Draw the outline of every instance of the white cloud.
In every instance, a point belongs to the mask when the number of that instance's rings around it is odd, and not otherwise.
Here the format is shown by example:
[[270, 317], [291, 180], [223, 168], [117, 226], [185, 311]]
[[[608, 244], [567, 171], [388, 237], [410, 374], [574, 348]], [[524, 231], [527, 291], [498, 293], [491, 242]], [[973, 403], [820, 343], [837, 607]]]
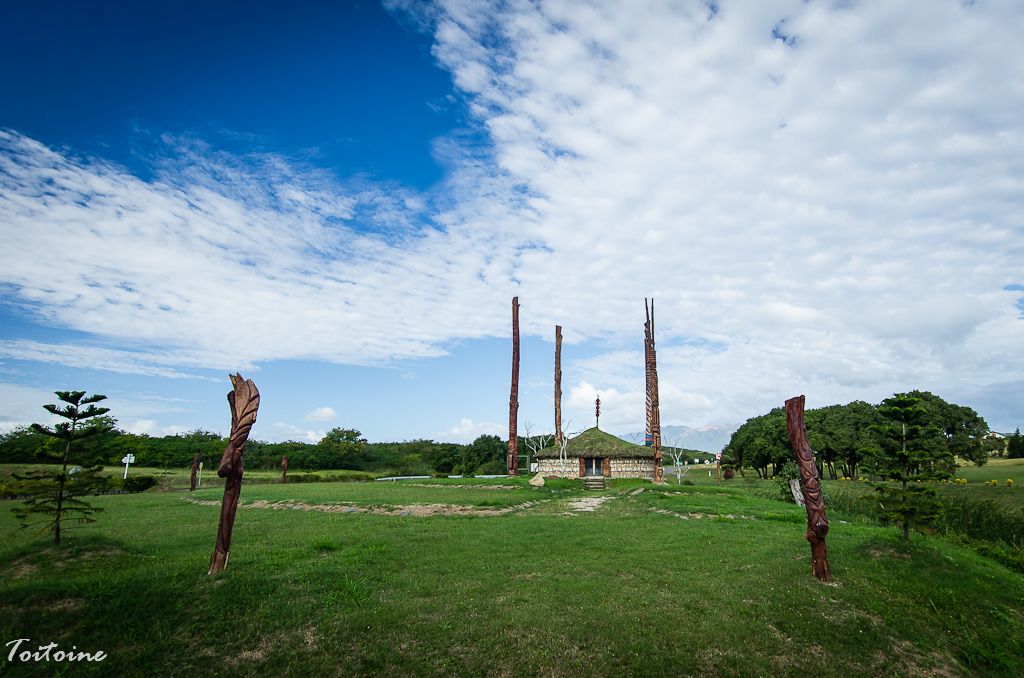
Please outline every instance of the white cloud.
[[319, 407], [303, 416], [303, 421], [312, 422], [326, 422], [333, 421], [338, 416], [334, 408], [323, 406], [323, 407]]
[[[645, 392], [643, 388], [643, 372], [642, 367], [639, 372], [641, 379], [641, 390], [621, 393], [615, 388], [598, 389], [591, 384], [585, 381], [571, 387], [563, 404], [565, 411], [563, 415], [563, 428], [569, 433], [588, 429], [595, 425], [595, 413], [596, 399], [600, 394], [601, 402], [601, 426], [603, 430], [614, 431], [625, 430], [636, 426], [637, 421], [643, 421], [645, 410]], [[571, 418], [566, 417], [571, 414]]]
[[119, 429], [125, 432], [137, 435], [146, 435], [152, 437], [174, 436], [189, 432], [187, 428], [175, 425], [165, 426], [160, 425], [156, 420], [148, 419], [136, 419], [128, 422], [120, 421], [118, 425]]
[[271, 427], [275, 433], [271, 436], [274, 441], [283, 441], [292, 440], [300, 442], [316, 444], [325, 437], [327, 431], [321, 430], [312, 430], [304, 429], [282, 422], [275, 422]]
[[[419, 17], [434, 29], [435, 56], [450, 70], [490, 148], [470, 148], [448, 138], [435, 146], [451, 167], [448, 181], [427, 196], [384, 184], [342, 182], [274, 156], [234, 157], [182, 139], [166, 138], [169, 160], [146, 182], [100, 160], [78, 160], [14, 133], [0, 134], [0, 278], [8, 297], [53, 324], [95, 334], [127, 348], [87, 352], [17, 339], [0, 344], [5, 356], [176, 376], [198, 367], [236, 368], [274, 359], [316, 359], [367, 365], [439, 355], [454, 341], [507, 334], [507, 299], [517, 293], [530, 312], [521, 318], [523, 332], [547, 336], [557, 322], [590, 357], [566, 368], [583, 399], [589, 387], [609, 396], [608, 420], [642, 421], [636, 402], [642, 390], [640, 299], [655, 296], [663, 421], [689, 424], [743, 420], [801, 392], [820, 405], [923, 387], [951, 399], [997, 384], [1024, 384], [1023, 327], [1018, 305], [1024, 239], [1024, 91], [1016, 85], [1024, 75], [1024, 9], [1019, 3], [900, 0], [855, 3], [721, 2], [712, 17], [706, 3], [556, 1], [523, 3], [441, 0]], [[437, 438], [495, 432], [504, 428], [465, 421]]]
[[[82, 345], [62, 344], [51, 344], [28, 340], [0, 340], [0, 358], [58, 364], [73, 367], [100, 369], [118, 373], [177, 378], [204, 379], [210, 378], [186, 373], [169, 366], [193, 367], [197, 363], [229, 361], [226, 356], [202, 357], [195, 354], [191, 357], [181, 353], [173, 355], [163, 352], [124, 350]], [[238, 368], [252, 370], [255, 366], [243, 363]]]
[[60, 404], [53, 391], [11, 383], [0, 382], [0, 408], [0, 433], [5, 433], [20, 427], [26, 427], [34, 423], [50, 425], [63, 420], [43, 410], [43, 404]]
[[466, 444], [472, 443], [477, 438], [482, 435], [496, 435], [503, 438], [508, 438], [508, 425], [503, 426], [487, 422], [475, 422], [467, 418], [462, 418], [460, 422], [446, 431], [436, 433], [432, 436], [433, 440]]

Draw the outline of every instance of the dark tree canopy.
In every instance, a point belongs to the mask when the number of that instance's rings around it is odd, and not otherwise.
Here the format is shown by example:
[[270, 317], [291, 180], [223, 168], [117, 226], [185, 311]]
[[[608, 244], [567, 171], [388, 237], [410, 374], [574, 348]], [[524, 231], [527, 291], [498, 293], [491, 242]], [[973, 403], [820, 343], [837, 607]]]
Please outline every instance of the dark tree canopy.
[[[508, 443], [495, 436], [482, 436], [469, 445], [421, 440], [369, 443], [356, 428], [333, 428], [317, 442], [292, 440], [278, 443], [250, 440], [246, 444], [246, 469], [279, 470], [282, 456], [289, 457], [289, 475], [330, 470], [347, 470], [400, 475], [417, 475], [461, 473], [503, 473], [493, 462], [496, 457], [504, 464]], [[117, 466], [126, 454], [136, 455], [135, 466], [146, 467], [190, 468], [197, 453], [207, 469], [214, 467], [223, 454], [228, 440], [217, 433], [200, 429], [175, 435], [157, 436], [128, 433], [115, 428], [97, 432], [74, 443], [81, 457], [95, 458], [105, 464]], [[26, 427], [0, 435], [0, 463], [46, 463], [57, 451], [57, 440]], [[114, 425], [114, 420], [103, 415], [96, 419]], [[495, 457], [495, 451], [500, 448], [502, 452]]]
[[[861, 401], [855, 401], [845, 405], [832, 405], [806, 411], [806, 424], [809, 440], [822, 476], [834, 480], [841, 477], [857, 478], [860, 474], [875, 473], [871, 458], [866, 457], [866, 450], [882, 446], [877, 427], [886, 423], [877, 406]], [[991, 452], [984, 444], [984, 437], [989, 431], [986, 422], [971, 408], [948, 403], [930, 392], [912, 391], [906, 396], [919, 399], [925, 412], [924, 428], [935, 428], [941, 433], [929, 441], [932, 450], [947, 452], [932, 461], [933, 470], [948, 473], [954, 471], [957, 458], [979, 465], [985, 464]], [[776, 408], [766, 414], [751, 418], [736, 431], [723, 452], [723, 464], [754, 469], [760, 477], [770, 477], [779, 474], [792, 454], [785, 436], [785, 420], [782, 408]]]

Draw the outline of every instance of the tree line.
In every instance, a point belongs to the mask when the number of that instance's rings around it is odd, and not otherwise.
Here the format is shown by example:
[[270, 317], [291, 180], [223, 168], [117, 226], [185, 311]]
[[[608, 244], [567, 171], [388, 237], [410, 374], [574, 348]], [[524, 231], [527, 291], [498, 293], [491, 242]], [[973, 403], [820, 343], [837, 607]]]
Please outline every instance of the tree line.
[[[884, 429], [890, 422], [883, 414], [883, 406], [856, 401], [845, 405], [832, 405], [807, 411], [805, 415], [808, 437], [821, 473], [834, 480], [841, 477], [855, 478], [862, 472], [869, 474], [881, 472], [877, 455], [871, 452], [887, 445]], [[949, 403], [931, 392], [913, 391], [904, 395], [919, 400], [924, 413], [921, 426], [932, 433], [926, 443], [942, 472], [951, 473], [955, 470], [958, 458], [980, 466], [986, 463], [990, 456], [1001, 455], [1024, 457], [1024, 448], [1019, 431], [1008, 439], [986, 438], [990, 430], [985, 420], [969, 407]], [[787, 461], [792, 460], [784, 409], [780, 407], [745, 422], [733, 435], [723, 451], [723, 463], [740, 469], [752, 469], [762, 478], [778, 475]]]
[[[508, 442], [494, 435], [482, 435], [469, 444], [443, 443], [427, 440], [369, 443], [357, 429], [333, 428], [317, 443], [290, 441], [275, 443], [249, 439], [245, 449], [245, 468], [270, 470], [280, 468], [282, 456], [289, 458], [289, 471], [353, 470], [377, 474], [413, 475], [452, 474], [498, 475], [506, 472]], [[157, 437], [120, 431], [112, 417], [101, 416], [93, 424], [98, 432], [77, 443], [76, 456], [84, 460], [110, 466], [120, 465], [123, 457], [133, 453], [136, 466], [164, 468], [190, 467], [196, 453], [206, 468], [216, 467], [228, 442], [227, 438], [215, 433], [199, 429], [186, 433]], [[55, 452], [58, 441], [28, 427], [21, 427], [0, 436], [0, 463], [30, 464], [44, 462]]]

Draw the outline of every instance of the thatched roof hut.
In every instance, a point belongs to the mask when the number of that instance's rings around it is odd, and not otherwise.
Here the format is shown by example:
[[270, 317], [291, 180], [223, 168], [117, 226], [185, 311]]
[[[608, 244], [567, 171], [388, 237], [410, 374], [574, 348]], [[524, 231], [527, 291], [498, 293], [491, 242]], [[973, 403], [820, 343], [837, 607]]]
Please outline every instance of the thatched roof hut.
[[568, 463], [562, 467], [560, 450], [555, 446], [539, 451], [535, 456], [539, 463], [539, 470], [546, 475], [551, 474], [566, 477], [579, 477], [589, 475], [601, 475], [605, 477], [653, 477], [654, 469], [654, 453], [652, 448], [630, 443], [594, 427], [569, 440], [566, 446], [565, 456]]
[[[643, 457], [654, 458], [653, 448], [632, 444], [595, 427], [589, 429], [569, 440], [566, 449], [566, 455], [571, 458], [575, 457], [626, 458]], [[536, 458], [557, 458], [561, 455], [557, 447], [548, 447], [538, 452]]]

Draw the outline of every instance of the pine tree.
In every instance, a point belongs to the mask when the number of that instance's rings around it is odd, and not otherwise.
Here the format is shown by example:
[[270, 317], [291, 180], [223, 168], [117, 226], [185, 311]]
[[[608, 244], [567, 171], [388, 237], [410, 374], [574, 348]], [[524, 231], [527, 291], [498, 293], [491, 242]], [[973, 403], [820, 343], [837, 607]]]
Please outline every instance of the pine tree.
[[[103, 395], [86, 396], [84, 391], [58, 391], [54, 393], [67, 405], [62, 407], [51, 404], [42, 406], [50, 413], [68, 420], [57, 424], [53, 428], [33, 423], [30, 430], [64, 442], [63, 451], [46, 455], [61, 465], [61, 471], [46, 469], [15, 476], [19, 482], [18, 492], [28, 497], [21, 506], [11, 509], [24, 528], [42, 524], [42, 528], [35, 534], [54, 533], [54, 545], [60, 545], [62, 522], [69, 519], [79, 522], [95, 522], [91, 515], [101, 510], [80, 499], [82, 495], [95, 492], [106, 480], [98, 475], [103, 466], [94, 464], [81, 469], [75, 468], [69, 473], [68, 469], [73, 443], [105, 432], [111, 429], [110, 418], [101, 417], [110, 409], [93, 405], [107, 398]], [[90, 423], [82, 423], [94, 418]]]
[[1021, 434], [1019, 428], [1017, 428], [1014, 433], [1007, 439], [1006, 446], [1006, 453], [1008, 458], [1024, 458], [1024, 438]]
[[937, 440], [940, 430], [923, 426], [929, 414], [920, 404], [922, 400], [906, 394], [896, 394], [884, 400], [878, 408], [878, 413], [893, 423], [871, 427], [880, 435], [881, 447], [869, 451], [873, 468], [886, 479], [899, 483], [898, 487], [883, 483], [872, 483], [876, 494], [872, 498], [877, 502], [876, 513], [902, 527], [904, 539], [909, 539], [910, 527], [921, 532], [933, 532], [927, 525], [940, 515], [941, 507], [936, 498], [936, 491], [925, 484], [929, 480], [947, 478], [951, 453]]

